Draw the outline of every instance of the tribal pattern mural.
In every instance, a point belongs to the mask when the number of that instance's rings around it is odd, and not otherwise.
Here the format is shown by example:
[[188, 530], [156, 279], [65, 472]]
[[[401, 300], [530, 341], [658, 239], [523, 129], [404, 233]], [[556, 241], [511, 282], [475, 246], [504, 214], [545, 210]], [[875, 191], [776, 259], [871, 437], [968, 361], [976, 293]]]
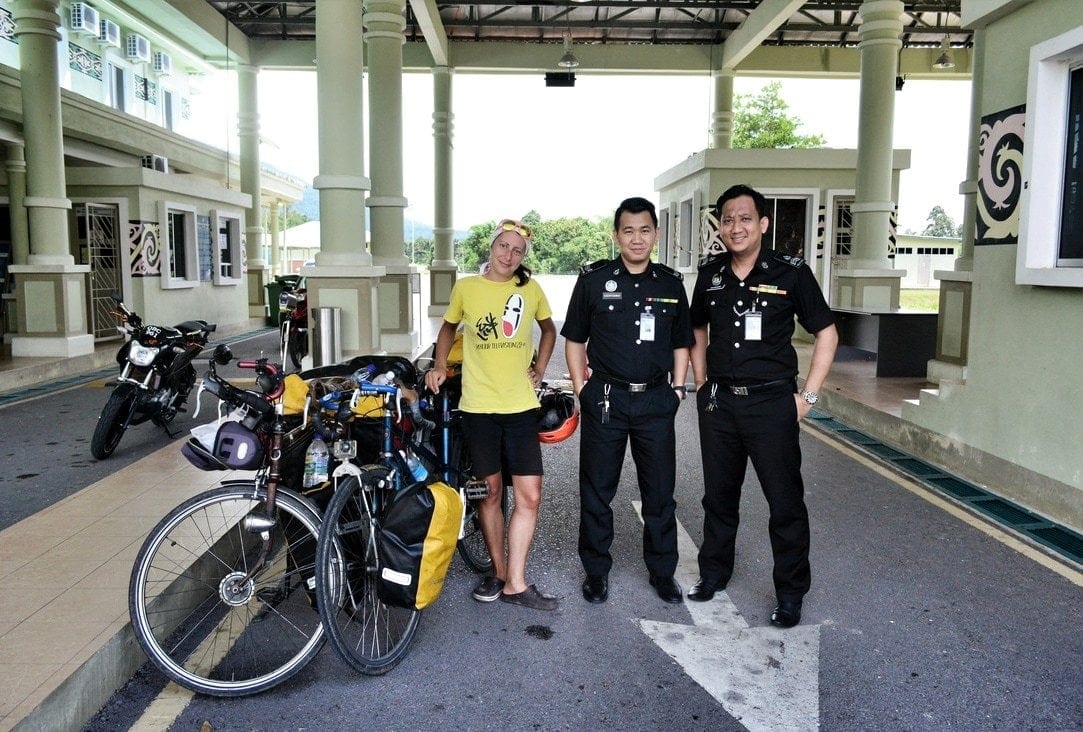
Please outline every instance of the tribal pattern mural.
[[4, 8], [0, 8], [0, 38], [18, 44], [18, 38], [14, 35], [15, 25], [13, 14]]
[[701, 249], [700, 254], [701, 259], [720, 254], [726, 250], [722, 244], [720, 226], [712, 206], [706, 206], [701, 209], [700, 232]]
[[1025, 104], [986, 116], [982, 119], [979, 136], [979, 170], [975, 245], [1018, 244], [1020, 211], [1018, 207], [1023, 185], [1022, 175], [1025, 113]]
[[160, 225], [154, 222], [129, 221], [128, 228], [128, 238], [129, 264], [132, 277], [146, 277], [161, 276]]
[[99, 81], [103, 80], [103, 65], [101, 56], [73, 43], [69, 42], [68, 46], [69, 62], [70, 69], [84, 74]]

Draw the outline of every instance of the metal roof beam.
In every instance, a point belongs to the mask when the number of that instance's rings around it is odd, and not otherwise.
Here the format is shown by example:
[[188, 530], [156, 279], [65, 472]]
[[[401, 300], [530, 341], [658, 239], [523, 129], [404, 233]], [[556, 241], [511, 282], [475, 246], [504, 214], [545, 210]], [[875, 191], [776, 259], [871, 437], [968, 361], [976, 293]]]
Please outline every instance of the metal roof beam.
[[449, 66], [448, 37], [435, 2], [431, 0], [409, 0], [410, 6], [435, 63], [438, 66]]
[[774, 33], [805, 4], [804, 0], [764, 0], [735, 31], [730, 34], [723, 43], [723, 51], [721, 61], [721, 68], [736, 68], [746, 57], [757, 49], [765, 39]]

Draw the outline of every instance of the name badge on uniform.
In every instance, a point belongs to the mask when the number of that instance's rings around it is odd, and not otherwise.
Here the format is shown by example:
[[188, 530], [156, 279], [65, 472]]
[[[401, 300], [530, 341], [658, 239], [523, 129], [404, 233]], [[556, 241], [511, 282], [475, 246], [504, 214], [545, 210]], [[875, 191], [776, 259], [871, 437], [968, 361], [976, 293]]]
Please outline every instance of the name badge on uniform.
[[653, 313], [645, 312], [640, 315], [640, 328], [639, 339], [642, 341], [653, 341], [655, 338], [655, 317]]
[[762, 338], [762, 313], [758, 312], [749, 312], [744, 315], [745, 331], [745, 341], [760, 341]]

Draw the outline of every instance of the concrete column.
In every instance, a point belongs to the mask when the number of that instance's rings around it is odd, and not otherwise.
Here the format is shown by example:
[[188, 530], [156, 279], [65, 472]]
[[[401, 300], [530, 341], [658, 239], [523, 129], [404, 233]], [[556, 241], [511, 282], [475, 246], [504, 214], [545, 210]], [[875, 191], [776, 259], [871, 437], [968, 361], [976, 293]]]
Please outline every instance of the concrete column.
[[854, 223], [853, 253], [848, 263], [849, 271], [838, 273], [839, 305], [856, 309], [877, 310], [898, 307], [900, 282], [906, 271], [892, 269], [888, 247], [894, 206], [892, 188], [893, 129], [895, 82], [904, 8], [901, 0], [865, 0], [860, 7], [859, 46], [861, 57], [860, 86], [860, 105], [855, 202], [852, 208]]
[[936, 357], [928, 363], [927, 379], [940, 385], [965, 383], [967, 378], [969, 331], [973, 284], [973, 260], [976, 229], [979, 164], [979, 146], [984, 60], [983, 31], [976, 29], [973, 35], [971, 107], [966, 177], [958, 189], [964, 197], [964, 210], [960, 251], [953, 270], [934, 270], [934, 277], [940, 281]]
[[420, 294], [420, 269], [411, 264], [404, 250], [404, 210], [408, 203], [403, 194], [402, 116], [402, 52], [405, 24], [405, 0], [364, 0], [365, 40], [368, 60], [370, 141], [369, 145], [372, 192], [367, 200], [372, 236], [372, 255], [375, 264], [385, 266], [387, 271], [379, 286], [381, 344], [385, 351], [413, 358], [418, 350], [420, 329], [416, 319], [415, 294]]
[[371, 193], [366, 203], [369, 211], [373, 259], [375, 263], [400, 266], [410, 263], [404, 251], [403, 222], [407, 202], [403, 195], [402, 128], [402, 49], [405, 25], [405, 0], [364, 0], [365, 41], [368, 61], [369, 140]]
[[269, 206], [269, 214], [268, 214], [270, 233], [270, 272], [271, 276], [283, 274], [281, 264], [281, 256], [280, 211], [282, 204], [279, 200], [273, 199]]
[[733, 69], [720, 69], [711, 71], [714, 84], [713, 103], [713, 110], [711, 124], [711, 148], [727, 149], [732, 148], [733, 120], [733, 87], [735, 74]]
[[248, 289], [249, 317], [261, 318], [268, 314], [274, 314], [266, 300], [266, 284], [270, 275], [264, 248], [265, 231], [262, 225], [261, 178], [258, 102], [258, 67], [250, 64], [240, 64], [237, 69], [238, 77], [238, 132], [240, 151], [240, 180], [242, 192], [251, 197], [251, 202], [246, 212], [245, 233], [245, 275]]
[[981, 124], [981, 101], [983, 94], [984, 52], [984, 32], [976, 28], [973, 32], [973, 42], [971, 78], [971, 100], [966, 178], [960, 185], [959, 191], [964, 197], [964, 211], [960, 252], [955, 264], [955, 271], [972, 271], [976, 230], [979, 165], [979, 140]]
[[68, 220], [71, 201], [67, 200], [59, 80], [58, 48], [60, 21], [57, 3], [50, 0], [18, 0], [13, 7], [21, 77], [22, 120], [26, 162], [26, 193], [24, 200], [29, 236], [26, 263], [12, 265], [9, 270], [14, 275], [16, 302], [16, 332], [11, 339], [12, 356], [52, 356], [69, 357], [93, 352], [94, 340], [89, 331], [87, 307], [87, 280], [90, 270], [89, 265], [77, 265], [70, 251]]
[[320, 250], [315, 257], [316, 265], [302, 270], [306, 277], [309, 308], [336, 307], [341, 311], [341, 331], [339, 341], [345, 358], [380, 351], [379, 333], [378, 278], [385, 274], [384, 267], [374, 267], [366, 245], [365, 230], [365, 194], [370, 184], [364, 173], [363, 96], [362, 92], [363, 46], [362, 8], [360, 4], [338, 0], [315, 0], [319, 153], [319, 174], [313, 182], [320, 195]]
[[13, 142], [7, 145], [7, 157], [5, 164], [8, 182], [9, 206], [12, 248], [11, 253], [12, 258], [10, 263], [23, 265], [28, 263], [30, 250], [29, 235], [29, 227], [25, 205], [27, 170], [24, 145]]
[[433, 68], [434, 109], [433, 114], [434, 164], [434, 257], [429, 270], [431, 299], [428, 310], [428, 316], [442, 318], [450, 302], [450, 293], [457, 276], [457, 266], [454, 256], [454, 231], [452, 217], [453, 187], [453, 153], [452, 72], [449, 67], [441, 66]]

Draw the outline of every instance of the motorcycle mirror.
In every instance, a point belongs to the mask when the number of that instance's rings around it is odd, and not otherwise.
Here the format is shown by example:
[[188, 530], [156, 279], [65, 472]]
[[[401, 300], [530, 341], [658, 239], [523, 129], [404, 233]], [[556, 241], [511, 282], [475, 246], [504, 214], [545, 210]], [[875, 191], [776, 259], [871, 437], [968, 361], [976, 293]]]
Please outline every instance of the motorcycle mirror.
[[219, 365], [226, 365], [233, 359], [233, 355], [228, 345], [224, 344], [218, 344], [215, 348], [212, 357], [214, 362]]

